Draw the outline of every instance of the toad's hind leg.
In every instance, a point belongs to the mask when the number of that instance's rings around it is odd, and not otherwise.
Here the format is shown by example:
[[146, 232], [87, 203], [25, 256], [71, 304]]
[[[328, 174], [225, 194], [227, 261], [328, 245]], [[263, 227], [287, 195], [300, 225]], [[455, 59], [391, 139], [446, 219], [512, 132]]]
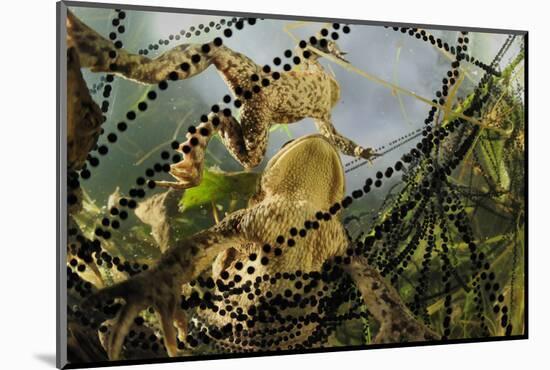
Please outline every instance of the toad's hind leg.
[[89, 296], [82, 302], [81, 307], [84, 311], [89, 311], [94, 308], [104, 310], [106, 306], [119, 299], [124, 301], [115, 319], [111, 321], [112, 330], [106, 341], [107, 345], [107, 352], [111, 360], [119, 359], [124, 339], [130, 331], [130, 327], [138, 313], [148, 307], [152, 307], [161, 317], [161, 328], [164, 336], [164, 340], [169, 356], [177, 355], [177, 346], [175, 324], [180, 334], [184, 335], [186, 330], [186, 320], [178, 309], [183, 285], [198, 277], [206, 268], [210, 267], [214, 259], [225, 250], [237, 244], [241, 244], [250, 239], [255, 241], [259, 240], [258, 229], [254, 226], [260, 224], [257, 218], [258, 207], [236, 211], [225, 217], [219, 224], [195, 234], [189, 238], [180, 240], [162, 255], [156, 266], [127, 280], [99, 291]]
[[112, 41], [107, 39], [80, 20], [73, 13], [67, 12], [67, 43], [69, 47], [74, 47], [78, 52], [82, 68], [89, 68], [94, 72], [108, 72], [132, 80], [146, 84], [154, 84], [166, 80], [185, 79], [200, 73], [210, 66], [218, 53], [223, 52], [214, 41], [203, 45], [199, 44], [185, 44], [179, 45], [153, 59], [142, 55], [134, 54], [122, 48], [116, 46]]
[[[181, 189], [186, 189], [199, 185], [201, 181], [207, 145], [214, 134], [218, 132], [224, 144], [234, 158], [245, 168], [252, 168], [258, 165], [265, 155], [268, 131], [261, 129], [263, 125], [257, 125], [247, 121], [243, 127], [233, 116], [220, 113], [211, 113], [201, 124], [186, 134], [187, 140], [176, 149], [183, 154], [182, 160], [170, 166], [170, 174], [178, 181], [156, 181], [157, 186]], [[250, 135], [246, 137], [244, 130]]]
[[368, 262], [364, 257], [354, 257], [349, 265], [346, 266], [346, 270], [350, 275], [358, 289], [369, 312], [375, 320], [379, 322], [380, 327], [374, 339], [374, 343], [398, 343], [403, 341], [416, 342], [414, 341], [436, 340], [440, 339], [440, 335], [427, 326], [413, 314], [402, 300], [398, 293], [393, 286], [387, 283], [379, 272], [373, 267]]
[[82, 68], [89, 68], [95, 72], [109, 72], [125, 78], [146, 84], [153, 84], [168, 80], [180, 80], [192, 77], [202, 72], [211, 65], [215, 66], [225, 79], [233, 88], [238, 85], [243, 88], [248, 87], [242, 83], [247, 82], [251, 75], [260, 71], [260, 67], [247, 57], [224, 46], [221, 38], [217, 37], [213, 41], [203, 44], [185, 44], [179, 45], [152, 59], [142, 55], [135, 54], [115, 45], [112, 41], [107, 39], [80, 20], [73, 13], [67, 12], [67, 43], [69, 47], [74, 47], [78, 50]]

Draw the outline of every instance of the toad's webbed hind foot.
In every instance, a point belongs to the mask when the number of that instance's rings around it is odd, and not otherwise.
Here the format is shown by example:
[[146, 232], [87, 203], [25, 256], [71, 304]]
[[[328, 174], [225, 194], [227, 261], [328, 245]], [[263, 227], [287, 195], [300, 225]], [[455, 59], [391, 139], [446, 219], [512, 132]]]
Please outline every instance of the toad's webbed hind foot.
[[109, 302], [119, 299], [124, 300], [116, 315], [108, 324], [110, 329], [102, 341], [109, 358], [113, 360], [119, 359], [125, 339], [140, 312], [150, 307], [156, 311], [165, 337], [164, 342], [167, 351], [170, 356], [175, 356], [178, 352], [176, 336], [182, 336], [176, 334], [175, 322], [179, 330], [184, 329], [181, 323], [186, 321], [182, 317], [183, 313], [177, 311], [180, 294], [177, 285], [171, 283], [171, 279], [158, 271], [154, 273], [145, 272], [131, 279], [99, 291], [83, 302], [83, 309], [94, 307], [101, 309]]
[[164, 253], [156, 266], [123, 282], [101, 290], [88, 297], [81, 306], [85, 310], [92, 308], [101, 309], [119, 299], [124, 301], [115, 318], [110, 321], [111, 331], [104, 341], [107, 353], [110, 359], [114, 360], [120, 357], [122, 346], [136, 316], [145, 309], [151, 306], [158, 315], [164, 338], [164, 342], [168, 355], [172, 357], [178, 355], [177, 337], [186, 338], [187, 320], [179, 306], [181, 299], [181, 286], [196, 277], [209, 266], [220, 252], [238, 243], [243, 241], [242, 228], [241, 223], [244, 217], [244, 210], [234, 212], [226, 217], [218, 224], [207, 230], [198, 233], [189, 238], [178, 241], [174, 246]]

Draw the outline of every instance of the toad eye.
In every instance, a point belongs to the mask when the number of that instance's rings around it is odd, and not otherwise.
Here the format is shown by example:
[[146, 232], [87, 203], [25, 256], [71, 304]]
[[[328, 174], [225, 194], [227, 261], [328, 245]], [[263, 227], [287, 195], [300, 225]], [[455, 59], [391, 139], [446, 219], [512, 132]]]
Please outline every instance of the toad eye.
[[283, 148], [292, 142], [296, 140], [294, 139], [292, 139], [284, 143], [281, 147], [281, 149]]

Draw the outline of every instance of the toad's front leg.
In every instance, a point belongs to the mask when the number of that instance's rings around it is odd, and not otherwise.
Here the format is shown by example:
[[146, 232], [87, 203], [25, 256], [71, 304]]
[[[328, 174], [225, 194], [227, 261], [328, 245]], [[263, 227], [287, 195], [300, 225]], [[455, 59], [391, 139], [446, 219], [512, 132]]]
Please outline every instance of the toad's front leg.
[[252, 168], [258, 165], [264, 157], [267, 144], [267, 137], [268, 131], [264, 123], [251, 122], [250, 120], [243, 121], [242, 125], [227, 111], [216, 113], [211, 113], [196, 127], [191, 128], [186, 136], [187, 140], [176, 149], [183, 155], [182, 160], [170, 166], [170, 174], [178, 181], [155, 181], [157, 186], [179, 189], [185, 189], [200, 185], [204, 164], [206, 150], [209, 142], [216, 132], [218, 132], [225, 146], [236, 160], [246, 168]]
[[316, 119], [315, 123], [320, 133], [324, 136], [345, 155], [362, 158], [369, 160], [378, 156], [372, 148], [364, 148], [360, 146], [353, 141], [347, 138], [338, 132], [333, 125], [330, 119]]
[[119, 359], [123, 343], [135, 318], [140, 312], [148, 307], [152, 307], [159, 317], [164, 337], [164, 342], [169, 356], [176, 356], [178, 352], [176, 337], [184, 338], [186, 329], [186, 320], [179, 306], [181, 299], [181, 289], [182, 285], [197, 277], [202, 271], [211, 265], [213, 260], [220, 252], [236, 243], [242, 243], [241, 222], [247, 210], [242, 210], [233, 213], [218, 224], [207, 230], [196, 234], [192, 237], [179, 242], [164, 254], [157, 266], [123, 282], [101, 290], [88, 298], [83, 304], [84, 310], [93, 307], [100, 309], [117, 298], [125, 301], [117, 315], [111, 322], [111, 331], [104, 342], [108, 356], [112, 360]]

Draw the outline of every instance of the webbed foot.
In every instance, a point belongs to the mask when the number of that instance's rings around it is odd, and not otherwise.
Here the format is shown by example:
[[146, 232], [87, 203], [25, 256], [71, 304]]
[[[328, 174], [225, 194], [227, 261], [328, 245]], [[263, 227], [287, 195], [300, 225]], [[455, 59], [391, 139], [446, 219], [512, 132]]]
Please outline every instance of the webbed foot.
[[355, 156], [358, 157], [363, 158], [367, 160], [371, 160], [380, 156], [380, 154], [376, 153], [373, 148], [365, 148], [358, 146], [357, 146], [354, 151]]
[[186, 135], [187, 139], [184, 143], [180, 144], [177, 150], [183, 155], [182, 160], [170, 166], [170, 174], [178, 181], [155, 181], [156, 185], [162, 187], [178, 189], [187, 189], [199, 185], [202, 179], [202, 174], [204, 163], [204, 159], [207, 145], [214, 133], [214, 126], [210, 120], [207, 122], [203, 122]]
[[124, 302], [113, 319], [109, 320], [110, 329], [103, 340], [103, 344], [110, 360], [116, 360], [120, 358], [124, 341], [129, 332], [134, 320], [142, 310], [152, 307], [159, 317], [164, 339], [164, 343], [169, 356], [178, 356], [177, 338], [178, 334], [174, 323], [179, 330], [186, 331], [186, 322], [178, 306], [180, 298], [180, 285], [173, 283], [173, 278], [157, 270], [150, 270], [123, 282], [101, 290], [87, 298], [82, 305], [84, 309], [94, 307], [99, 309], [104, 307], [109, 302], [120, 299]]

